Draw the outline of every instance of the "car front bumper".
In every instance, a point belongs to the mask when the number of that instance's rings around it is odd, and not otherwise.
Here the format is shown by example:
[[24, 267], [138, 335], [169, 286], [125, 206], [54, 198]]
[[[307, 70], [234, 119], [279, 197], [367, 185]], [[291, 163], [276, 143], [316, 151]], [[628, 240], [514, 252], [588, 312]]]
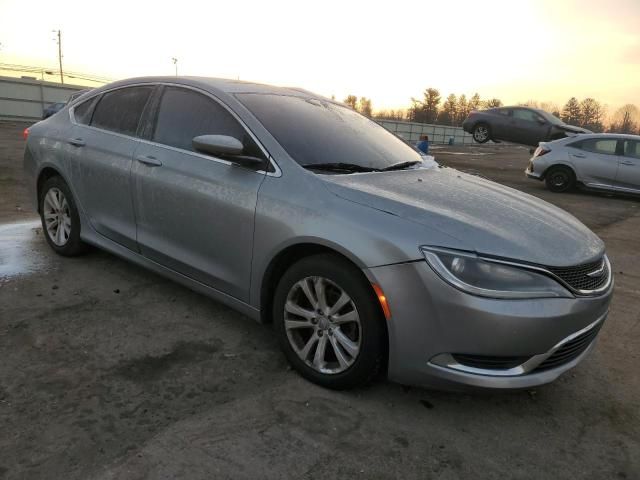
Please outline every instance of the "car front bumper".
[[[593, 347], [598, 330], [606, 319], [613, 289], [613, 281], [606, 293], [596, 297], [556, 298], [513, 300], [492, 299], [470, 295], [446, 284], [423, 260], [409, 263], [370, 268], [366, 272], [383, 290], [391, 311], [391, 317], [388, 321], [389, 347], [388, 377], [397, 383], [456, 390], [471, 388], [502, 389], [522, 389], [549, 383], [579, 363]], [[452, 360], [456, 354], [468, 355], [484, 358], [522, 358], [522, 365], [503, 369], [474, 368]], [[565, 362], [552, 364], [552, 368], [541, 368], [544, 361], [578, 335], [585, 332], [590, 332], [585, 344], [577, 356], [572, 356]]]

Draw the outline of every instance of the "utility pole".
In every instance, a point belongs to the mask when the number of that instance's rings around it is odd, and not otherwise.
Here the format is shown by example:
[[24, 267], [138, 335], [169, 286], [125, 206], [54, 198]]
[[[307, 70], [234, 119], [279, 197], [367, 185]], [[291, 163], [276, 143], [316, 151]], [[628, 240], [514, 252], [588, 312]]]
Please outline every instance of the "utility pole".
[[172, 57], [172, 61], [175, 67], [175, 75], [177, 78], [178, 74], [178, 58], [176, 57]]
[[58, 54], [60, 77], [61, 84], [64, 84], [64, 80], [62, 62], [62, 56], [63, 58], [62, 52], [61, 31], [62, 30], [53, 30], [52, 32], [57, 34]]

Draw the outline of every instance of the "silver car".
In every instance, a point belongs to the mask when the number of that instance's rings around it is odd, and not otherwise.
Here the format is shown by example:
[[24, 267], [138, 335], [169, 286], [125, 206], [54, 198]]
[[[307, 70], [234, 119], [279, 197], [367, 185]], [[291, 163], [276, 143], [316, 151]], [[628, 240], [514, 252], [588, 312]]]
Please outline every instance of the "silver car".
[[304, 377], [329, 388], [348, 388], [368, 382], [380, 371], [396, 382], [446, 388], [479, 387], [505, 389], [530, 387], [550, 382], [580, 362], [591, 349], [607, 315], [613, 287], [612, 271], [601, 240], [573, 216], [540, 200], [486, 180], [436, 165], [380, 126], [343, 105], [302, 90], [207, 78], [152, 77], [121, 81], [90, 91], [59, 114], [29, 128], [24, 160], [34, 203], [40, 213], [47, 243], [60, 255], [78, 255], [91, 243], [203, 293], [265, 323], [272, 322], [287, 359]]
[[541, 143], [534, 153], [525, 172], [529, 178], [544, 180], [548, 189], [554, 192], [568, 191], [578, 184], [591, 189], [613, 191], [625, 193], [640, 194], [640, 136], [611, 134], [590, 134], [571, 137], [547, 143]]

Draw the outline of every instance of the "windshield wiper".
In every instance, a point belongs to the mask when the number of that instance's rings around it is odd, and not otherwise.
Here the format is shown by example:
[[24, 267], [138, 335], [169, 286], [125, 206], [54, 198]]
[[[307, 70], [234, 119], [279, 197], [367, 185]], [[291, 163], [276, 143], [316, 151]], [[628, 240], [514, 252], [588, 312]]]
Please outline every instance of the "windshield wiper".
[[363, 166], [363, 165], [341, 162], [336, 162], [332, 163], [322, 163], [301, 165], [303, 166], [301, 167], [312, 170], [333, 171], [340, 171], [352, 173], [359, 172], [377, 172], [382, 170], [376, 168]]
[[381, 171], [385, 171], [400, 170], [422, 163], [422, 161], [416, 160], [412, 161], [408, 161], [396, 163], [382, 169]]

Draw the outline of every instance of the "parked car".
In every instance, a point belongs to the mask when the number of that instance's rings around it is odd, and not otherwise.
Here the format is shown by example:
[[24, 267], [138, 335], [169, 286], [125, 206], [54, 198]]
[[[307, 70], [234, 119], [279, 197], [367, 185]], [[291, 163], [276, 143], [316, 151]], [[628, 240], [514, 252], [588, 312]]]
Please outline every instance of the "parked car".
[[628, 193], [640, 193], [640, 135], [592, 134], [569, 138], [547, 143], [543, 142], [535, 151], [525, 172], [528, 177], [538, 180], [544, 180], [548, 189], [554, 192], [562, 192], [570, 190], [577, 184], [593, 189], [614, 191]]
[[75, 100], [84, 94], [92, 90], [93, 89], [87, 88], [89, 89], [83, 89], [75, 92], [70, 95], [67, 103], [73, 103], [74, 101]]
[[51, 116], [56, 113], [63, 108], [67, 104], [64, 102], [58, 102], [50, 105], [44, 108], [42, 118], [45, 119], [49, 118]]
[[43, 112], [43, 119], [48, 118], [59, 111], [63, 108], [68, 104], [72, 103], [76, 98], [78, 98], [85, 93], [90, 91], [92, 89], [85, 89], [74, 92], [70, 95], [67, 102], [60, 102], [54, 103], [45, 108]]
[[527, 388], [549, 382], [579, 363], [591, 349], [607, 315], [614, 281], [603, 242], [573, 216], [543, 201], [489, 181], [423, 160], [417, 151], [374, 122], [343, 105], [305, 91], [227, 80], [199, 78], [150, 77], [120, 81], [94, 90], [69, 107], [69, 115], [55, 115], [28, 130], [24, 163], [32, 198], [41, 216], [45, 240], [61, 256], [79, 255], [90, 243], [170, 278], [222, 302], [261, 322], [272, 322], [286, 357], [304, 377], [329, 388], [349, 388], [369, 381], [383, 368], [394, 382], [439, 387]]
[[463, 124], [463, 129], [472, 135], [475, 142], [484, 143], [490, 140], [511, 142], [531, 146], [537, 146], [540, 142], [553, 140], [580, 133], [591, 133], [590, 131], [580, 127], [568, 125], [553, 115], [540, 109], [524, 107], [501, 107], [480, 111], [472, 111]]

